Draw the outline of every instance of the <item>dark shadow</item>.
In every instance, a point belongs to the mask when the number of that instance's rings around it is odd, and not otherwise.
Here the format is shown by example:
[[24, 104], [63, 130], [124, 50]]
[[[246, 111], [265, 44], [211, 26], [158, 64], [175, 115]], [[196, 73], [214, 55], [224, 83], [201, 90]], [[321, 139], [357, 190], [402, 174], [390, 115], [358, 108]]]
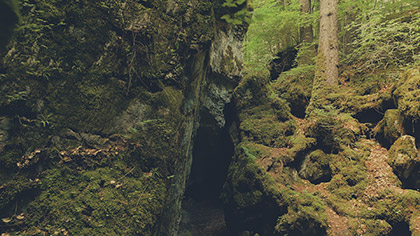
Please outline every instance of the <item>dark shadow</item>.
[[200, 115], [201, 119], [200, 126], [194, 139], [193, 156], [191, 171], [188, 181], [182, 204], [182, 220], [180, 224], [179, 235], [203, 235], [226, 236], [231, 235], [227, 229], [224, 217], [223, 205], [220, 198], [224, 182], [225, 183], [229, 167], [234, 151], [234, 146], [230, 137], [228, 127], [230, 127], [235, 115], [234, 107], [229, 104], [225, 107], [224, 113], [226, 124], [223, 128], [218, 128], [217, 124], [214, 120], [213, 116], [206, 111], [202, 111]]
[[405, 133], [415, 138], [416, 146], [418, 148], [420, 148], [420, 121], [419, 121], [414, 118], [404, 118], [403, 126], [404, 128]]
[[0, 37], [0, 54], [4, 54], [3, 53], [13, 33], [15, 26], [18, 22], [18, 17], [15, 11], [7, 4], [3, 1], [0, 1], [0, 32], [1, 30]]
[[392, 225], [392, 229], [389, 235], [390, 236], [411, 236], [412, 234], [409, 229], [409, 225], [405, 222], [399, 222], [401, 223], [396, 223]]
[[384, 111], [379, 111], [375, 109], [369, 109], [358, 113], [355, 115], [353, 116], [361, 123], [370, 123], [375, 124], [382, 120], [382, 119], [384, 116]]
[[228, 124], [223, 128], [217, 129], [213, 126], [206, 126], [206, 124], [202, 124], [198, 130], [194, 142], [192, 167], [187, 189], [184, 197], [191, 198], [196, 202], [205, 201], [220, 204], [219, 196], [226, 178], [229, 165], [234, 152], [234, 148], [228, 132]]
[[298, 51], [298, 50], [293, 47], [284, 50], [280, 52], [276, 55], [277, 58], [273, 60], [270, 64], [270, 75], [272, 80], [273, 80], [277, 79], [280, 74], [291, 69], [295, 67], [295, 59], [297, 55]]
[[300, 100], [296, 101], [291, 101], [291, 114], [298, 118], [303, 119], [305, 118], [307, 106], [309, 105], [310, 98], [308, 97], [302, 97]]
[[413, 169], [411, 172], [411, 174], [405, 179], [399, 178], [402, 183], [402, 187], [405, 189], [410, 189], [418, 191], [420, 191], [420, 165], [417, 164]]

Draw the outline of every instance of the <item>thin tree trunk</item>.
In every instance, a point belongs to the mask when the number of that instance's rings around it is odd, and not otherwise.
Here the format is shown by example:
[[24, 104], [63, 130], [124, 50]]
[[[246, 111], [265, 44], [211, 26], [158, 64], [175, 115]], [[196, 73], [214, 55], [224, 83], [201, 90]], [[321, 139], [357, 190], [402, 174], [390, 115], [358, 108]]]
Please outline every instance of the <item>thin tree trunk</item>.
[[320, 34], [319, 39], [318, 58], [316, 72], [316, 77], [315, 82], [320, 83], [325, 83], [329, 85], [338, 85], [338, 37], [337, 12], [338, 11], [337, 0], [320, 0]]
[[[316, 53], [315, 46], [311, 45], [313, 41], [313, 28], [311, 24], [308, 24], [301, 27], [300, 28], [300, 44], [301, 42], [300, 50], [302, 50], [299, 57], [297, 61], [298, 65], [312, 65], [313, 63], [313, 58], [315, 57]], [[301, 11], [304, 15], [308, 15], [312, 13], [311, 4], [311, 0], [299, 0], [299, 2], [301, 6]]]
[[[312, 25], [306, 25], [300, 28], [300, 41], [303, 42], [308, 43], [312, 43], [313, 41], [313, 32]], [[301, 6], [301, 12], [305, 14], [310, 14], [311, 12], [311, 0], [299, 0], [299, 2]]]

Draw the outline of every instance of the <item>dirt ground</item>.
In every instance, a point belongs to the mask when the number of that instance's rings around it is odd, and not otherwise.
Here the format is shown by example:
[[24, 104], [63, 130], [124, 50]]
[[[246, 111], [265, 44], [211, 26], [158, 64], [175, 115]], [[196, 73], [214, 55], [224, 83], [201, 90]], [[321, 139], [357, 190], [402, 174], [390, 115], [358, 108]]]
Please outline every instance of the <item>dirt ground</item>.
[[197, 202], [191, 199], [186, 199], [188, 200], [184, 200], [182, 210], [182, 218], [179, 231], [179, 236], [228, 236], [232, 235], [228, 232], [225, 222], [223, 208], [219, 204], [207, 201]]

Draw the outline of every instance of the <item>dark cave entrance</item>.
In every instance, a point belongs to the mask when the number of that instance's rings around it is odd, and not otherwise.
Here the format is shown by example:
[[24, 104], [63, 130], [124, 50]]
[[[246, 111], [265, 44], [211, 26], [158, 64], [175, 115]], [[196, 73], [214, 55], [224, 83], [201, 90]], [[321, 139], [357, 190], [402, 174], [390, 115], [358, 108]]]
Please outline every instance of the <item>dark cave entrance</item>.
[[208, 201], [215, 203], [219, 203], [219, 196], [226, 178], [228, 169], [233, 153], [233, 145], [226, 127], [219, 130], [215, 130], [211, 127], [205, 127], [205, 126], [198, 129], [194, 144], [193, 153], [193, 161], [188, 186], [184, 197], [191, 198], [197, 202]]
[[201, 119], [200, 126], [194, 139], [193, 156], [191, 171], [184, 196], [184, 200], [182, 204], [182, 220], [180, 226], [179, 235], [216, 235], [214, 236], [230, 235], [227, 230], [224, 218], [224, 214], [223, 205], [220, 199], [220, 195], [227, 176], [228, 170], [234, 151], [234, 147], [228, 131], [233, 119], [232, 104], [227, 104], [224, 109], [225, 123], [225, 127], [219, 128], [214, 121], [214, 118], [206, 111], [202, 111], [200, 115]]

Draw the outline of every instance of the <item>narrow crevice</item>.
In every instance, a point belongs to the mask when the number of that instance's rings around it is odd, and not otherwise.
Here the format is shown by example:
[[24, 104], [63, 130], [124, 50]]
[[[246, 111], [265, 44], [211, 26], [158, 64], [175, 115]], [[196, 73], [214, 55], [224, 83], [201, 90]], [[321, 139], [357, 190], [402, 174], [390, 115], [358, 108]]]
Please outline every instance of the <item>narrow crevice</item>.
[[194, 139], [193, 156], [191, 171], [184, 196], [184, 200], [182, 204], [182, 212], [183, 216], [180, 226], [179, 235], [229, 235], [226, 226], [224, 219], [223, 205], [220, 199], [220, 195], [227, 176], [228, 170], [234, 151], [234, 147], [229, 134], [229, 126], [231, 125], [233, 115], [229, 108], [232, 106], [226, 105], [224, 110], [225, 122], [225, 126], [221, 128], [214, 126], [215, 122], [210, 120], [211, 116], [204, 108], [200, 115], [201, 119], [200, 126]]
[[227, 169], [230, 163], [231, 156], [233, 155], [233, 146], [228, 135], [228, 132], [226, 128], [219, 130], [215, 130], [211, 127], [203, 126], [199, 128], [195, 139], [193, 151], [193, 162], [188, 186], [185, 195], [197, 201], [217, 201], [227, 174]]

